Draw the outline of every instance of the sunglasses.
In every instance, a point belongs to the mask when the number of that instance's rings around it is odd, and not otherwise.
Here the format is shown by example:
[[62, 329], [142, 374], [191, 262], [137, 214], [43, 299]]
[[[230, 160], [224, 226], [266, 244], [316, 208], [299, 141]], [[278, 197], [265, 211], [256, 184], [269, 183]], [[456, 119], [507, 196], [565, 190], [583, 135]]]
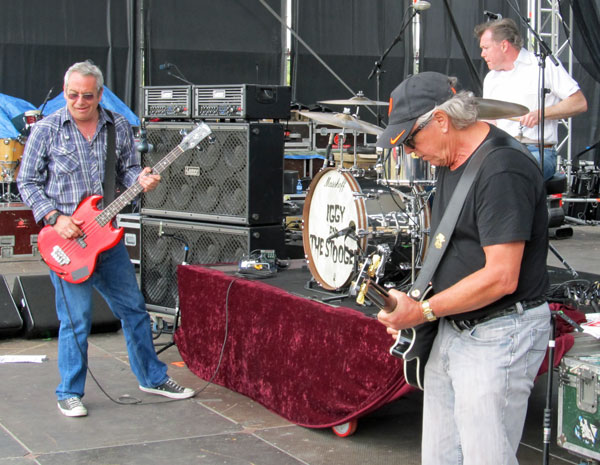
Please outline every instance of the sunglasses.
[[433, 117], [429, 117], [429, 118], [417, 126], [417, 127], [406, 139], [403, 144], [413, 150], [415, 149], [414, 137], [426, 126], [431, 122], [432, 118]]
[[85, 101], [89, 102], [95, 99], [95, 94], [91, 93], [86, 93], [82, 94], [74, 92], [68, 92], [67, 96], [69, 100], [76, 101], [80, 98], [81, 98]]

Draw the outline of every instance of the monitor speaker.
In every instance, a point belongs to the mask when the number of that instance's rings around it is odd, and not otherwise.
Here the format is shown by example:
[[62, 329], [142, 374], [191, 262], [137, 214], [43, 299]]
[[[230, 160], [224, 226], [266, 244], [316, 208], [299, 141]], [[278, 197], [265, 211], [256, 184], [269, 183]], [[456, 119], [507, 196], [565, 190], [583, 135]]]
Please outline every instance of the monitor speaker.
[[[13, 293], [14, 299], [21, 311], [24, 322], [24, 338], [43, 338], [57, 336], [60, 325], [56, 312], [55, 303], [55, 290], [49, 275], [25, 275], [17, 277]], [[105, 332], [116, 331], [121, 328], [120, 320], [116, 318], [98, 291], [93, 291], [93, 300], [92, 332]]]
[[7, 337], [18, 335], [21, 331], [23, 327], [23, 320], [19, 312], [13, 297], [9, 289], [5, 276], [0, 276], [0, 336]]
[[[215, 138], [202, 140], [198, 146], [182, 154], [167, 168], [161, 173], [162, 181], [156, 189], [141, 196], [141, 212], [145, 215], [240, 225], [261, 225], [281, 223], [283, 216], [283, 152], [284, 140], [283, 125], [276, 123], [208, 123]], [[143, 166], [154, 166], [179, 144], [183, 138], [182, 133], [191, 131], [194, 127], [192, 122], [182, 123], [150, 123], [146, 126], [148, 143], [152, 146], [152, 150], [142, 156]]]
[[255, 250], [274, 250], [280, 259], [284, 255], [284, 230], [282, 225], [273, 225], [244, 227], [146, 217], [142, 217], [141, 232], [142, 237], [141, 286], [149, 311], [174, 315], [178, 306], [177, 266], [183, 263], [207, 265], [221, 263], [238, 263], [243, 256]]

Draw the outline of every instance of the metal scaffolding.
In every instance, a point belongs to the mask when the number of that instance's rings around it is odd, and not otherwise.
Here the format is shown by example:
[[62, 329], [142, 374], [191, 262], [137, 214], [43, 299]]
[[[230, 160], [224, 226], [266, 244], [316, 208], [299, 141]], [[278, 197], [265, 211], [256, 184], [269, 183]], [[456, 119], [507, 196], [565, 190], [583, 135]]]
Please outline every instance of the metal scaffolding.
[[[573, 53], [569, 43], [571, 36], [573, 18], [569, 8], [569, 18], [563, 18], [559, 8], [559, 0], [528, 0], [528, 17], [533, 28], [548, 45], [554, 55], [563, 65], [571, 76], [573, 69]], [[556, 167], [563, 166], [570, 180], [572, 157], [571, 138], [572, 118], [559, 120], [559, 138], [557, 148], [559, 156]], [[529, 50], [535, 52], [537, 47], [535, 37], [528, 31], [527, 44]], [[566, 154], [566, 161], [564, 161], [561, 154]], [[562, 27], [563, 23], [568, 25], [566, 29]], [[565, 130], [560, 130], [561, 126]]]

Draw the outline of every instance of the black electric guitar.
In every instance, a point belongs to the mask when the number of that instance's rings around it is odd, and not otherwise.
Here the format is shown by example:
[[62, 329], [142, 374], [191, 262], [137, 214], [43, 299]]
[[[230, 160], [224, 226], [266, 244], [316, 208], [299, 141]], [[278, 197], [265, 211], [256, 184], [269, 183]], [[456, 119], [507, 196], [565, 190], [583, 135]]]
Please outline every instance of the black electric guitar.
[[[413, 328], [403, 329], [399, 331], [397, 338], [395, 342], [390, 349], [390, 354], [396, 357], [404, 359], [404, 376], [407, 383], [422, 390], [423, 390], [424, 371], [438, 327], [438, 321], [431, 323], [427, 322], [419, 325]], [[391, 313], [396, 306], [396, 299], [389, 294], [387, 290], [369, 278], [365, 278], [361, 292], [378, 308]], [[422, 301], [428, 293], [426, 291], [421, 298]]]

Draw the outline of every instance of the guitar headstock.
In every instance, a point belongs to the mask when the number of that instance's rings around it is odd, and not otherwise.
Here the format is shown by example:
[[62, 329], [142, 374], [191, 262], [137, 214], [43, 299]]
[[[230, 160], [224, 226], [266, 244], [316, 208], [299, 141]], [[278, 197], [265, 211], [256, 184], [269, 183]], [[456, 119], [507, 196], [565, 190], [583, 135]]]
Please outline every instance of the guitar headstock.
[[212, 132], [210, 128], [206, 123], [200, 122], [197, 127], [193, 129], [193, 131], [186, 135], [182, 141], [179, 146], [184, 152], [191, 149], [195, 147], [204, 139], [209, 136]]

